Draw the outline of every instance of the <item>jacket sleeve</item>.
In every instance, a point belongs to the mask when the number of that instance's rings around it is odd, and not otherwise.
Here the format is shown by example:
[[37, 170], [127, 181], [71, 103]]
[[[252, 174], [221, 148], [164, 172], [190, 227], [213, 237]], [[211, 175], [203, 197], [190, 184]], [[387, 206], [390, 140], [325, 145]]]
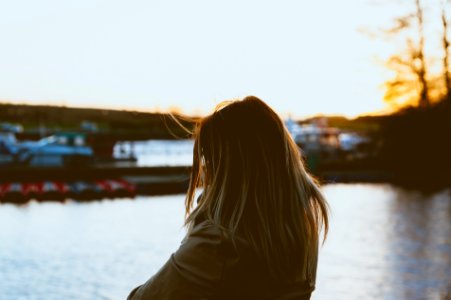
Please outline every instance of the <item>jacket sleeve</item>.
[[203, 299], [213, 299], [220, 283], [224, 262], [221, 256], [221, 233], [220, 229], [205, 222], [195, 226], [190, 234], [186, 237], [177, 251], [171, 255], [169, 259], [159, 271], [144, 284], [134, 289], [130, 294], [128, 300], [154, 300], [165, 299], [169, 300], [176, 299], [194, 299], [198, 300]]

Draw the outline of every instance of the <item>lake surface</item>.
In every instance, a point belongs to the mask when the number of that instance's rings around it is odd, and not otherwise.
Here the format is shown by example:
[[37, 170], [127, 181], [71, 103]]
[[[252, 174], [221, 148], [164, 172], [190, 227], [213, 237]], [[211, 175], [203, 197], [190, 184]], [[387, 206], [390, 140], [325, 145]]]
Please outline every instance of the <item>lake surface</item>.
[[192, 165], [193, 155], [193, 148], [194, 144], [193, 140], [185, 139], [181, 139], [177, 140], [154, 140], [117, 143], [114, 148], [113, 153], [115, 157], [127, 157], [130, 152], [134, 153], [137, 159], [136, 166], [188, 166]]
[[[0, 205], [0, 299], [80, 299], [125, 299], [130, 290], [153, 275], [176, 249], [184, 235], [183, 222], [183, 195], [176, 195], [84, 203], [71, 202], [63, 203], [40, 203], [32, 202], [26, 206]], [[447, 190], [428, 194], [405, 190], [388, 185], [334, 184], [323, 187], [330, 204], [332, 214], [330, 234], [321, 250], [316, 290], [313, 295], [313, 300], [334, 299], [391, 299], [395, 300], [451, 299], [451, 191]]]

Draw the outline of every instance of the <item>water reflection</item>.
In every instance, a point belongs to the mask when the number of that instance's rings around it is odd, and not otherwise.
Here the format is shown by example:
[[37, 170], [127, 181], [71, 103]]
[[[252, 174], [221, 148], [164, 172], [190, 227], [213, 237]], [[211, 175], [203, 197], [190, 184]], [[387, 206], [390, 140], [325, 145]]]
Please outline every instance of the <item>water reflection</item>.
[[411, 299], [451, 299], [451, 214], [450, 195], [448, 191], [430, 195], [424, 195], [412, 191], [402, 193], [398, 192], [389, 207], [391, 217], [389, 227], [393, 229], [389, 234], [389, 243], [392, 250], [391, 254], [388, 258], [393, 272], [391, 279], [398, 298]]
[[[31, 203], [25, 206], [0, 205], [0, 299], [124, 299], [130, 289], [153, 274], [177, 247], [184, 234], [183, 225], [183, 195], [139, 198], [135, 200], [102, 201], [90, 203]], [[335, 299], [414, 299], [450, 299], [451, 283], [451, 199], [449, 190], [427, 194], [405, 190], [388, 185], [374, 185], [338, 184], [325, 186], [324, 190], [330, 202], [332, 213], [330, 234], [321, 252], [316, 291], [313, 295], [312, 300]]]
[[133, 143], [126, 142], [116, 145], [114, 149], [114, 157], [122, 157], [122, 151], [127, 153], [133, 152], [137, 158], [137, 166], [189, 166], [192, 164], [193, 154], [193, 140], [180, 140], [153, 140], [133, 142]]
[[449, 299], [451, 290], [451, 198], [448, 190], [433, 194], [424, 194], [419, 192], [405, 190], [388, 185], [347, 185], [341, 184], [325, 186], [325, 191], [332, 207], [332, 220], [330, 236], [322, 250], [319, 267], [318, 288], [312, 299]]

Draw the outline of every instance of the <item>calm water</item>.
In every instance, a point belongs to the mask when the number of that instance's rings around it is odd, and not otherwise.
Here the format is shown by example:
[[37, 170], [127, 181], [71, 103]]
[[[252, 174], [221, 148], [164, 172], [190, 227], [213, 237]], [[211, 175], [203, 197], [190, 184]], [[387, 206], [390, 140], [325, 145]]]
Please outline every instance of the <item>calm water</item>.
[[[154, 140], [133, 142], [133, 151], [137, 158], [137, 166], [188, 166], [192, 164], [193, 154], [193, 141], [180, 139], [181, 140]], [[131, 144], [127, 142], [115, 144], [114, 153], [114, 157], [126, 157], [131, 150]]]
[[[105, 201], [89, 203], [31, 203], [26, 206], [0, 205], [0, 299], [124, 299], [132, 288], [154, 274], [177, 247], [184, 234], [181, 227], [183, 219], [183, 195], [159, 197], [145, 197], [132, 200]], [[321, 251], [317, 285], [313, 299], [450, 299], [451, 285], [451, 199], [449, 190], [427, 195], [386, 185], [347, 185], [337, 184], [324, 187], [332, 212], [332, 223], [329, 237]]]

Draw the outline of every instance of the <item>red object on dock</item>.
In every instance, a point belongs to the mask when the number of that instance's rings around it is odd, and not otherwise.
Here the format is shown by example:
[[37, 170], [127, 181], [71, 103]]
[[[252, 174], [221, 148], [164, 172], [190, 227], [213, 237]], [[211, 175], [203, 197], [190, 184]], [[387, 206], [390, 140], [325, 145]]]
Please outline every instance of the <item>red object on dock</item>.
[[11, 203], [22, 204], [26, 202], [28, 200], [25, 195], [24, 190], [24, 186], [22, 183], [14, 182], [7, 182], [2, 185], [1, 198], [2, 202]]
[[35, 199], [39, 199], [42, 193], [39, 183], [25, 183], [24, 185], [23, 183], [23, 188], [22, 192], [24, 196], [26, 199], [30, 199], [34, 198]]
[[53, 181], [45, 181], [43, 182], [39, 182], [39, 188], [41, 192], [41, 197], [37, 200], [43, 201], [50, 200], [54, 200], [61, 201], [67, 198], [68, 198], [68, 192], [69, 190], [66, 184], [61, 182]]
[[104, 179], [106, 180], [88, 181], [78, 181], [69, 183], [57, 181], [51, 181], [29, 182], [24, 183], [18, 182], [8, 182], [0, 183], [0, 202], [9, 203], [21, 204], [25, 203], [31, 199], [35, 199], [39, 201], [62, 201], [69, 198], [76, 200], [86, 201], [91, 200], [99, 200], [105, 198], [133, 198], [136, 193], [136, 189], [134, 185], [123, 179]]
[[136, 193], [135, 194], [135, 190], [136, 190], [134, 185], [122, 179], [109, 179], [105, 180], [102, 180], [96, 181], [97, 184], [103, 188], [104, 188], [107, 193], [109, 198], [122, 197], [134, 197]]

